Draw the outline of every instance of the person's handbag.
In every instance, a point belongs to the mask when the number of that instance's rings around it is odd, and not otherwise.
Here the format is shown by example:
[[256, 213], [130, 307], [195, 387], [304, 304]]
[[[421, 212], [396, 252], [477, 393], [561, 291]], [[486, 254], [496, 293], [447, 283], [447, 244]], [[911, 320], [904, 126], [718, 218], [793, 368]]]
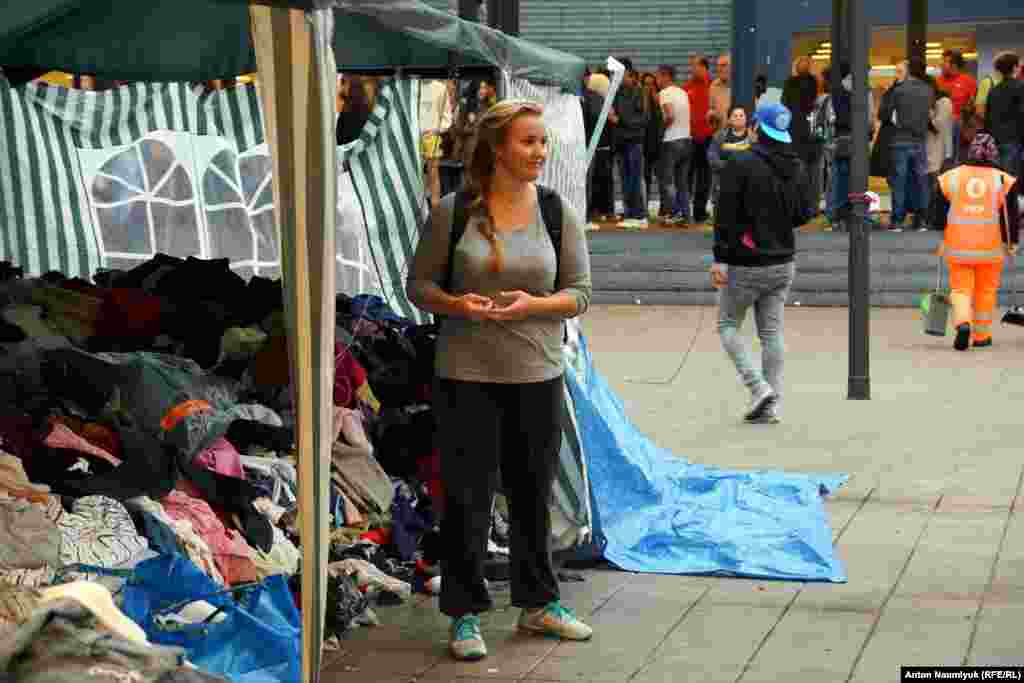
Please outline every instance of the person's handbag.
[[922, 308], [925, 334], [933, 336], [945, 337], [947, 332], [951, 305], [948, 291], [943, 289], [942, 280], [942, 260], [939, 256], [937, 270], [937, 281], [935, 290], [926, 295], [922, 303]]
[[[217, 584], [186, 557], [179, 555], [162, 555], [142, 562], [131, 570], [114, 570], [78, 565], [79, 570], [127, 578], [120, 591], [122, 611], [145, 631], [148, 640], [156, 644], [183, 648], [189, 661], [205, 672], [226, 677], [236, 683], [299, 683], [301, 679], [301, 618], [284, 576], [272, 576], [258, 583], [242, 584], [227, 588]], [[197, 622], [182, 611], [201, 602], [205, 616]]]
[[880, 127], [877, 137], [871, 150], [869, 176], [886, 178], [889, 176], [891, 168], [891, 147], [893, 136], [896, 130], [895, 126], [887, 122]]

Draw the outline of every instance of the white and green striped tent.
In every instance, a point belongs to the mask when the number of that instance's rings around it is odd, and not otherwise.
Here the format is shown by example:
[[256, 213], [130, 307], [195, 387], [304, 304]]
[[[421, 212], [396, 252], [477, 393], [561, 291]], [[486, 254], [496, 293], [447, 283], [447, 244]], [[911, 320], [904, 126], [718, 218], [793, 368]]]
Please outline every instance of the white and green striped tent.
[[[273, 223], [270, 164], [256, 86], [248, 85], [216, 91], [179, 83], [161, 84], [138, 83], [102, 92], [71, 90], [37, 81], [15, 89], [0, 81], [0, 138], [4, 143], [0, 161], [0, 260], [9, 260], [36, 274], [58, 269], [70, 276], [91, 277], [99, 268], [130, 267], [161, 251], [178, 256], [227, 257], [242, 275], [258, 274], [277, 277], [280, 266]], [[423, 219], [423, 187], [417, 143], [418, 80], [388, 81], [361, 138], [339, 152], [340, 187], [353, 189], [357, 198], [341, 193], [336, 240], [339, 290], [351, 294], [366, 292], [383, 293], [399, 313], [419, 320], [419, 312], [404, 298], [404, 276], [419, 224]]]
[[[0, 80], [0, 138], [6, 141], [0, 160], [0, 260], [10, 260], [37, 274], [55, 269], [74, 276], [90, 277], [100, 267], [130, 267], [161, 251], [179, 256], [228, 257], [238, 272], [277, 277], [280, 267], [273, 224], [269, 155], [263, 129], [260, 98], [253, 84], [217, 91], [181, 84], [134, 84], [99, 93], [72, 90], [37, 82], [13, 90]], [[350, 294], [379, 293], [401, 315], [421, 322], [425, 316], [406, 300], [404, 281], [426, 211], [418, 141], [419, 82], [415, 79], [391, 80], [380, 89], [377, 105], [359, 139], [339, 150], [339, 186], [336, 234], [337, 290]], [[551, 151], [542, 182], [558, 190], [580, 211], [584, 211], [582, 116], [577, 97], [514, 79], [510, 93], [544, 102], [551, 130]], [[589, 530], [588, 489], [579, 445], [568, 430], [559, 484], [555, 491], [557, 548], [574, 545]]]
[[[6, 142], [0, 162], [0, 260], [10, 260], [37, 274], [55, 269], [74, 276], [90, 276], [101, 267], [130, 267], [161, 251], [179, 256], [228, 257], [240, 273], [277, 276], [280, 268], [273, 231], [269, 154], [261, 125], [259, 98], [253, 85], [218, 91], [191, 88], [183, 84], [135, 84], [100, 93], [70, 90], [38, 82], [14, 90], [0, 80], [0, 138]], [[357, 193], [357, 203], [344, 193], [340, 196], [337, 250], [339, 292], [387, 292], [397, 310], [414, 318], [417, 314], [405, 299], [401, 284], [416, 225], [422, 218], [422, 180], [417, 168], [414, 119], [418, 82], [409, 80], [387, 84], [362, 138], [339, 153], [352, 172], [344, 171], [339, 185]], [[172, 166], [153, 157], [174, 157]]]
[[[180, 83], [162, 84], [138, 83], [103, 92], [71, 90], [37, 81], [15, 90], [0, 79], [0, 139], [5, 143], [0, 161], [0, 258], [14, 262], [35, 274], [57, 269], [71, 276], [90, 277], [98, 268], [108, 266], [101, 251], [102, 237], [93, 219], [92, 198], [83, 176], [79, 150], [104, 150], [112, 158], [125, 147], [138, 144], [156, 131], [172, 131], [221, 140], [240, 152], [264, 145], [258, 98], [253, 86], [219, 91], [193, 89]], [[158, 183], [160, 178], [140, 178], [142, 195]]]

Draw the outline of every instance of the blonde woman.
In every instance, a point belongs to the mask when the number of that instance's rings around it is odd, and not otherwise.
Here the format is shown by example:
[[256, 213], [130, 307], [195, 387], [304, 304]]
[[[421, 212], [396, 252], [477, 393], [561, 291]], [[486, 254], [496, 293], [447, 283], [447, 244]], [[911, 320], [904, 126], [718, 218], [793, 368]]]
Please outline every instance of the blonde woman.
[[[522, 609], [519, 629], [574, 640], [588, 640], [592, 630], [561, 605], [550, 553], [551, 520], [548, 503], [559, 456], [564, 392], [562, 350], [564, 320], [582, 314], [588, 307], [592, 288], [584, 228], [573, 209], [554, 194], [535, 185], [547, 156], [547, 136], [539, 104], [509, 99], [493, 106], [480, 118], [464, 191], [444, 197], [434, 210], [418, 245], [407, 285], [408, 296], [420, 309], [443, 316], [436, 356], [435, 408], [441, 435], [444, 506], [441, 611], [452, 618], [449, 649], [457, 660], [474, 660], [487, 656], [478, 615], [493, 606], [484, 578], [491, 505], [499, 477], [510, 502], [512, 605]], [[556, 219], [549, 221], [553, 199]]]

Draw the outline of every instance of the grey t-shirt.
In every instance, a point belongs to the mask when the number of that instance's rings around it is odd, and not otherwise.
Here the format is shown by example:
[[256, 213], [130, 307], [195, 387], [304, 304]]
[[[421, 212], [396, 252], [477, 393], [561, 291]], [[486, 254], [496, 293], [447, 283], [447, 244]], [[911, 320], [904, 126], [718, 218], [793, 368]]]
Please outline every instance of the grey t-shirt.
[[[523, 228], [499, 232], [497, 237], [503, 244], [503, 269], [496, 274], [490, 270], [491, 247], [478, 229], [479, 218], [471, 217], [455, 251], [451, 294], [458, 296], [467, 293], [494, 296], [503, 291], [523, 290], [535, 296], [549, 296], [557, 292], [568, 292], [575, 297], [580, 315], [588, 308], [592, 289], [589, 260], [585, 232], [575, 211], [563, 201], [563, 220], [561, 254], [557, 264], [559, 283], [555, 284], [556, 264], [554, 248], [538, 207], [533, 222]], [[555, 318], [532, 318], [521, 321], [474, 321], [449, 316], [442, 324], [436, 353], [436, 372], [440, 378], [477, 382], [502, 383], [529, 383], [551, 380], [563, 374], [562, 344], [563, 322]], [[423, 300], [423, 287], [430, 282], [443, 287], [446, 273], [455, 194], [450, 194], [442, 199], [425, 227], [415, 254], [407, 285], [410, 300], [417, 303]]]

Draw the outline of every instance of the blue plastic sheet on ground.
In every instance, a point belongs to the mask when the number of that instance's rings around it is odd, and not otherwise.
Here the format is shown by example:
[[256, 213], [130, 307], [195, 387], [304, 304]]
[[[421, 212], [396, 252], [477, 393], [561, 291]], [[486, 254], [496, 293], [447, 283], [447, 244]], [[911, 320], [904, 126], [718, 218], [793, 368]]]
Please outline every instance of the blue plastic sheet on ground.
[[730, 471], [690, 463], [661, 448], [639, 432], [626, 415], [622, 403], [593, 366], [589, 351], [581, 336], [581, 356], [565, 375], [573, 400], [588, 470], [596, 518], [601, 520], [593, 543], [604, 548], [604, 558], [626, 571], [673, 574], [707, 574], [768, 579], [846, 582], [845, 569], [833, 552], [832, 533], [822, 498], [845, 483], [846, 475], [814, 475], [764, 471]]

